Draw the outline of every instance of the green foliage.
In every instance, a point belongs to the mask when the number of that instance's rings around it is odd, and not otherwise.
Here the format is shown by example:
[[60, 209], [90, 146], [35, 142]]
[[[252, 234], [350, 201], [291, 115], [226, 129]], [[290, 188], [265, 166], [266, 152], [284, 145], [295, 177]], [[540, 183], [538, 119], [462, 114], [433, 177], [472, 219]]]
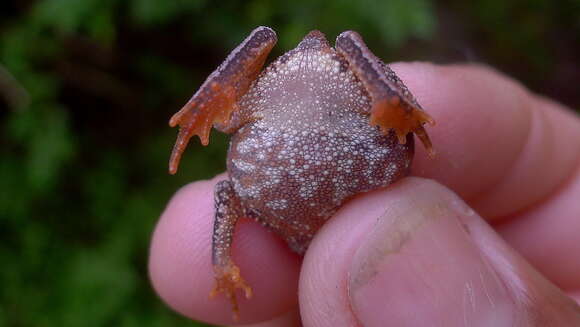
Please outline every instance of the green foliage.
[[178, 0], [168, 1], [160, 6], [159, 1], [153, 0], [133, 0], [131, 3], [132, 8], [131, 15], [135, 22], [141, 25], [159, 25], [168, 23], [174, 20], [180, 16], [185, 18], [189, 14], [195, 14], [199, 12], [207, 1], [203, 0]]
[[[32, 2], [8, 4], [0, 12], [0, 104], [7, 108], [0, 110], [0, 253], [0, 326], [176, 326], [195, 325], [167, 309], [155, 295], [149, 284], [146, 268], [149, 237], [166, 202], [179, 186], [196, 179], [207, 178], [224, 170], [227, 136], [214, 134], [209, 147], [190, 146], [177, 177], [166, 174], [167, 159], [176, 131], [167, 128], [167, 121], [225, 55], [258, 24], [275, 27], [280, 39], [274, 55], [290, 49], [311, 29], [321, 29], [331, 39], [345, 29], [358, 29], [376, 53], [387, 60], [429, 59], [431, 51], [441, 48], [433, 41], [442, 22], [437, 22], [433, 3], [428, 0], [311, 1], [277, 2], [266, 0], [233, 1], [177, 0], [168, 1], [142, 0], [41, 0]], [[546, 36], [562, 22], [576, 19], [550, 3], [535, 0], [526, 12], [522, 6], [505, 4], [499, 0], [476, 3], [466, 8], [452, 1], [442, 6], [443, 11], [458, 10], [478, 24], [464, 28], [476, 37], [481, 34], [492, 40], [482, 51], [509, 68], [511, 60], [504, 49], [532, 52], [532, 59], [516, 59], [524, 63], [547, 65], [545, 58], [557, 63], [558, 54], [551, 53], [535, 35]], [[523, 18], [517, 35], [507, 33], [519, 16]], [[521, 75], [531, 81], [537, 76]]]

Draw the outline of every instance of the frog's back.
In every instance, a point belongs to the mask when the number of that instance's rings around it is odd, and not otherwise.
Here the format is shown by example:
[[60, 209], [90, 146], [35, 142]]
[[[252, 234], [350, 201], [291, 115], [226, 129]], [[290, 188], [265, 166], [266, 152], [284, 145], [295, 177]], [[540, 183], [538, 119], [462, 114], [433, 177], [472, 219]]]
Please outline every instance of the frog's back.
[[247, 214], [275, 230], [298, 252], [303, 252], [314, 234], [347, 198], [355, 194], [388, 185], [406, 173], [412, 158], [413, 138], [408, 136], [406, 144], [399, 144], [393, 133], [383, 136], [379, 129], [369, 125], [368, 111], [371, 102], [361, 83], [348, 68], [346, 63], [323, 39], [307, 38], [299, 46], [270, 65], [239, 103], [240, 107], [235, 119], [246, 120], [249, 116], [255, 118], [254, 122], [244, 125], [233, 135], [228, 155], [228, 170], [230, 178]]

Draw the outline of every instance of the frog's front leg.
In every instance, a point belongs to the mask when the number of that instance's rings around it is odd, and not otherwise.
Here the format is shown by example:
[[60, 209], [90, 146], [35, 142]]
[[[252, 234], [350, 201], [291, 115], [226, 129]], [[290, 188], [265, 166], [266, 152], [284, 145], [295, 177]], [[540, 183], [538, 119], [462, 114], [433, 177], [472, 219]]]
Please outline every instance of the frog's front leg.
[[237, 102], [248, 90], [261, 71], [267, 57], [277, 40], [275, 32], [267, 27], [258, 27], [237, 47], [232, 51], [226, 59], [206, 80], [183, 108], [173, 115], [169, 123], [171, 127], [180, 126], [179, 134], [171, 155], [169, 166], [169, 173], [174, 174], [177, 170], [180, 159], [190, 139], [194, 134], [199, 136], [203, 145], [207, 145], [209, 141], [209, 135], [212, 125], [217, 124], [224, 126], [228, 125], [232, 112], [237, 108]]
[[212, 238], [212, 262], [216, 280], [216, 284], [214, 288], [210, 293], [210, 297], [214, 297], [220, 293], [224, 293], [231, 302], [233, 309], [234, 319], [238, 320], [239, 310], [236, 297], [236, 289], [240, 289], [244, 290], [246, 298], [252, 297], [252, 291], [250, 287], [241, 276], [239, 267], [233, 262], [231, 254], [231, 248], [235, 226], [238, 220], [243, 214], [239, 199], [233, 188], [233, 184], [230, 181], [226, 180], [218, 183], [215, 188], [215, 216], [213, 233]]
[[401, 144], [405, 144], [407, 133], [415, 133], [420, 139], [429, 153], [433, 154], [432, 144], [423, 126], [426, 123], [434, 124], [434, 120], [424, 111], [404, 84], [393, 71], [370, 51], [358, 33], [353, 31], [347, 31], [342, 33], [337, 37], [335, 45], [337, 51], [345, 58], [353, 72], [363, 84], [372, 99], [372, 107], [370, 113], [370, 123], [378, 126], [386, 133], [392, 128], [395, 132]]

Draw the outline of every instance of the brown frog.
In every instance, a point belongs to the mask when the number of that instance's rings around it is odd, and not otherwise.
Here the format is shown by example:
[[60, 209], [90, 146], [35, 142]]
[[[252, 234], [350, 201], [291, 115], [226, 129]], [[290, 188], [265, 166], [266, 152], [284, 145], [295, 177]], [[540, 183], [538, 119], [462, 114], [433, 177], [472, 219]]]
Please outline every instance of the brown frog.
[[209, 133], [212, 126], [220, 131], [233, 134], [227, 157], [228, 180], [220, 181], [215, 188], [215, 218], [212, 239], [212, 256], [216, 285], [211, 295], [224, 292], [233, 305], [234, 316], [239, 315], [235, 292], [237, 288], [244, 290], [248, 299], [252, 293], [230, 255], [234, 228], [239, 218], [246, 217], [256, 220], [282, 237], [295, 252], [303, 254], [316, 233], [347, 199], [356, 194], [387, 186], [408, 174], [414, 151], [412, 132], [418, 136], [428, 151], [432, 153], [431, 143], [423, 125], [433, 121], [394, 72], [369, 50], [358, 33], [349, 30], [337, 36], [334, 50], [320, 31], [312, 31], [293, 49], [262, 70], [266, 57], [277, 41], [276, 33], [268, 27], [257, 27], [207, 79], [184, 107], [171, 118], [170, 126], [180, 125], [179, 134], [170, 159], [169, 172], [175, 174], [181, 156], [192, 136], [197, 134], [204, 145], [208, 144]]

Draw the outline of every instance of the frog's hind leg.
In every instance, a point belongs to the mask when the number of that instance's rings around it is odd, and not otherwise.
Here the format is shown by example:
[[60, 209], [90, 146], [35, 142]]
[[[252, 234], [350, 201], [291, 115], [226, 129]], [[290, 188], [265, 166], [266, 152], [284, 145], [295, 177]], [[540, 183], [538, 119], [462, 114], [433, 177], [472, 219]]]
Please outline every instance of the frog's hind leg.
[[209, 141], [209, 134], [213, 124], [221, 124], [227, 126], [232, 112], [237, 109], [236, 103], [248, 90], [261, 71], [267, 57], [277, 40], [276, 34], [271, 28], [261, 26], [257, 28], [237, 47], [232, 51], [226, 59], [206, 80], [183, 108], [173, 115], [169, 123], [170, 127], [180, 126], [179, 134], [172, 152], [169, 165], [169, 173], [174, 174], [177, 170], [180, 159], [192, 135], [198, 135], [203, 145], [207, 145]]
[[252, 290], [241, 276], [239, 268], [233, 261], [231, 255], [231, 248], [235, 226], [238, 220], [242, 215], [242, 211], [239, 200], [233, 188], [233, 184], [229, 181], [225, 180], [218, 183], [215, 188], [215, 216], [212, 240], [212, 260], [216, 281], [216, 285], [209, 295], [213, 298], [220, 293], [224, 293], [227, 298], [231, 301], [235, 320], [238, 320], [239, 310], [236, 295], [236, 289], [242, 289], [247, 299], [252, 296]]
[[337, 51], [345, 58], [352, 70], [364, 86], [371, 97], [372, 103], [370, 114], [370, 123], [379, 126], [385, 134], [392, 128], [396, 134], [400, 143], [405, 144], [407, 133], [415, 133], [422, 142], [427, 150], [431, 155], [434, 153], [430, 139], [423, 126], [425, 123], [434, 124], [434, 120], [424, 111], [404, 84], [393, 71], [369, 50], [359, 34], [353, 31], [347, 31], [342, 33], [337, 37], [335, 46]]

